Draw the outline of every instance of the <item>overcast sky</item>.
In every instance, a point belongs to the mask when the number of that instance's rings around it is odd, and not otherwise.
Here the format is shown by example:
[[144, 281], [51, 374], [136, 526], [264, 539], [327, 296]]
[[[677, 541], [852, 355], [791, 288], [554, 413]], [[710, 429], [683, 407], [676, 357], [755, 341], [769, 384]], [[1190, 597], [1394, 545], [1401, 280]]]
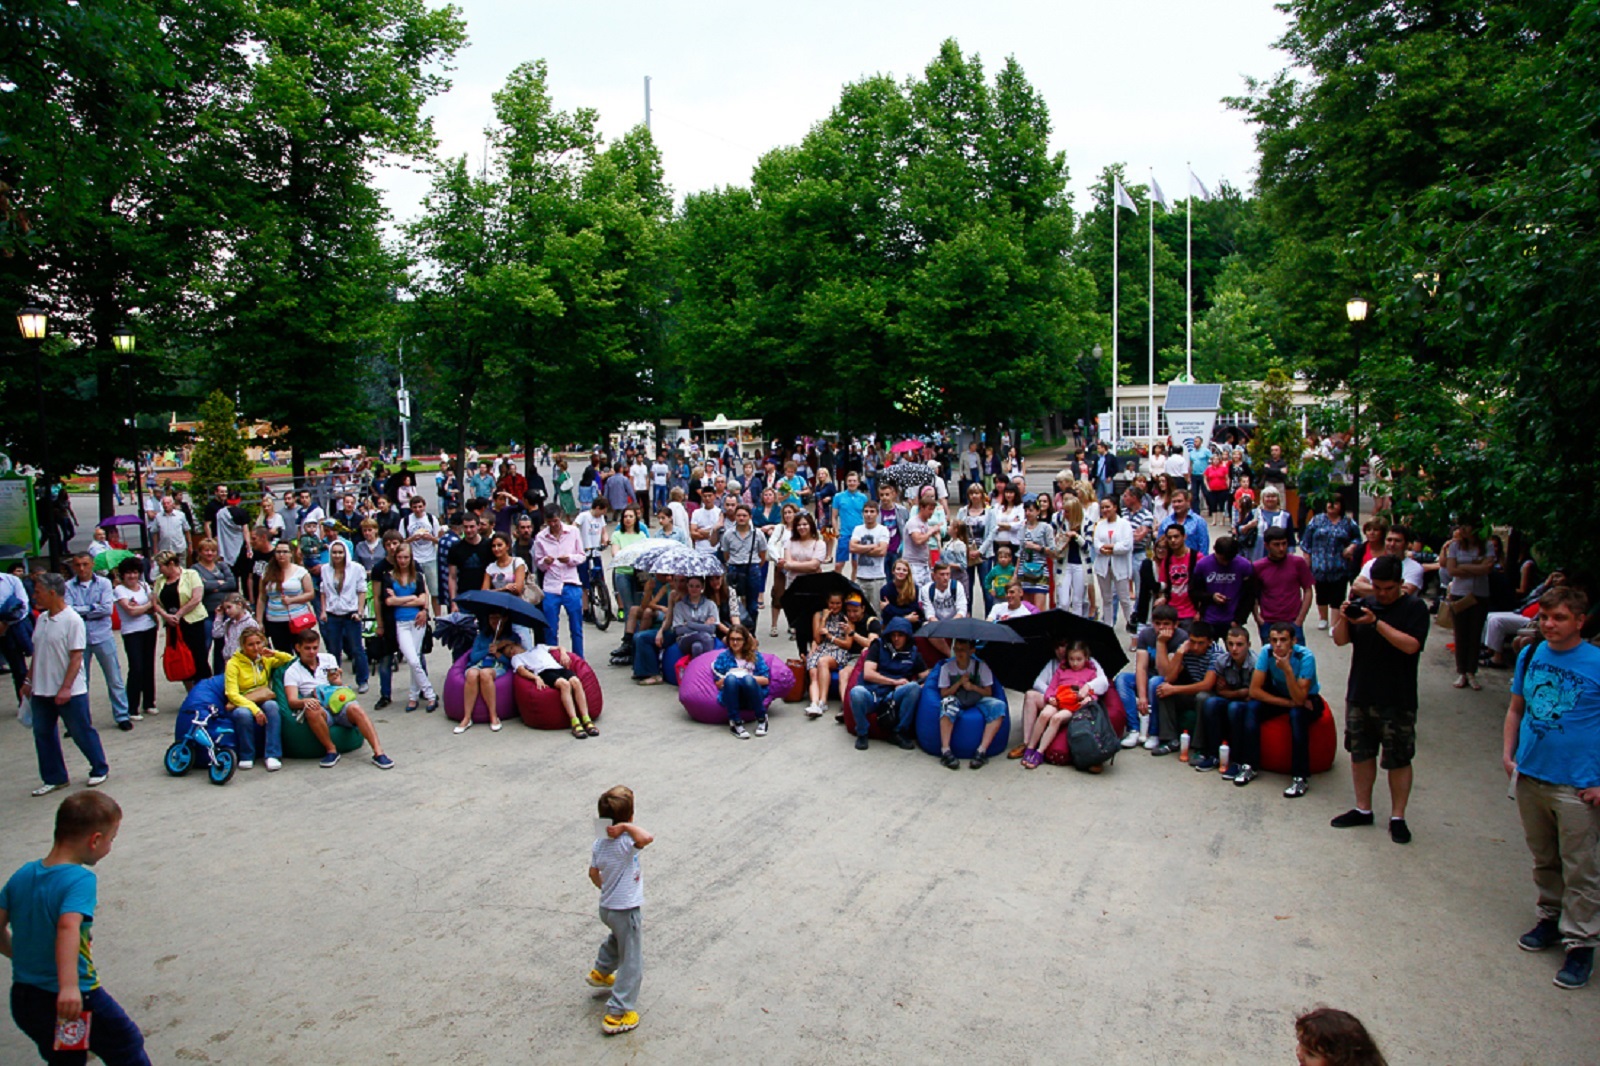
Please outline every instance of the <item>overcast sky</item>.
[[[1021, 3], [1014, 0], [814, 1], [781, 5], [721, 0], [615, 0], [608, 4], [535, 4], [520, 0], [456, 0], [466, 19], [469, 44], [458, 56], [452, 90], [431, 104], [442, 155], [481, 157], [484, 129], [492, 119], [491, 96], [517, 64], [541, 58], [548, 62], [551, 91], [558, 108], [593, 107], [608, 140], [644, 120], [643, 78], [651, 76], [652, 132], [663, 153], [666, 179], [677, 197], [714, 186], [747, 184], [755, 161], [773, 147], [795, 143], [836, 104], [842, 86], [875, 73], [918, 77], [947, 36], [981, 57], [989, 78], [1008, 55], [1014, 56], [1050, 110], [1053, 149], [1066, 152], [1076, 208], [1086, 207], [1086, 188], [1103, 166], [1123, 161], [1132, 180], [1144, 182], [1150, 167], [1169, 198], [1183, 196], [1186, 160], [1211, 189], [1223, 178], [1244, 189], [1254, 180], [1252, 131], [1220, 99], [1243, 91], [1245, 76], [1268, 77], [1287, 63], [1270, 45], [1282, 33], [1286, 19], [1269, 0], [1124, 0], [1120, 3]], [[378, 178], [397, 221], [415, 216], [428, 181], [422, 174], [387, 169]]]

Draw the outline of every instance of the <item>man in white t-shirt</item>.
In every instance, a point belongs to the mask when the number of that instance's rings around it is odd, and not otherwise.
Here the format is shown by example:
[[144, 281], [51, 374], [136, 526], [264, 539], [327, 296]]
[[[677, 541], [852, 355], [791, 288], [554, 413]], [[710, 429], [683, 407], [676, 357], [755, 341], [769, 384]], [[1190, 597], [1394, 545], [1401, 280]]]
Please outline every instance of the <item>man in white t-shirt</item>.
[[724, 521], [723, 511], [716, 505], [717, 496], [715, 488], [702, 488], [702, 506], [690, 516], [689, 529], [691, 542], [697, 550], [705, 554], [714, 554], [720, 543]]
[[[1384, 544], [1385, 554], [1392, 555], [1401, 561], [1402, 573], [1401, 595], [1416, 594], [1421, 588], [1425, 574], [1423, 565], [1408, 557], [1407, 550], [1410, 535], [1409, 530], [1401, 526], [1394, 526], [1386, 532]], [[1371, 572], [1376, 556], [1364, 564], [1351, 588], [1350, 599], [1373, 595]]]
[[[919, 587], [920, 610], [924, 619], [929, 622], [968, 617], [968, 602], [965, 587], [953, 581], [950, 564], [942, 559], [933, 569], [933, 579], [927, 584]], [[942, 655], [949, 656], [951, 647], [950, 641], [940, 638], [933, 638], [929, 641]]]
[[642, 453], [638, 453], [629, 468], [628, 472], [634, 492], [634, 497], [640, 510], [640, 521], [642, 525], [648, 522], [650, 504], [652, 499], [651, 486], [652, 482], [650, 469], [646, 464]]
[[370, 718], [353, 698], [345, 699], [351, 692], [344, 688], [337, 658], [320, 650], [320, 639], [315, 629], [306, 629], [296, 636], [295, 649], [296, 657], [284, 671], [284, 688], [291, 710], [306, 724], [326, 752], [318, 766], [331, 769], [341, 759], [328, 731], [331, 724], [356, 728], [371, 747], [373, 764], [381, 769], [392, 769], [395, 763], [384, 752]]
[[879, 505], [869, 499], [862, 507], [862, 522], [850, 536], [849, 551], [852, 558], [852, 579], [861, 585], [869, 604], [876, 610], [881, 600], [881, 591], [886, 579], [885, 561], [892, 535], [888, 529], [879, 522]]
[[585, 553], [585, 560], [578, 567], [581, 585], [587, 590], [590, 580], [596, 577], [605, 581], [605, 574], [591, 574], [591, 564], [588, 560], [588, 553], [598, 549], [602, 550], [610, 544], [609, 528], [606, 518], [608, 504], [604, 495], [596, 495], [589, 511], [578, 514], [574, 524], [578, 532], [580, 544]]
[[412, 497], [409, 503], [409, 512], [402, 520], [399, 528], [403, 539], [411, 545], [413, 559], [420, 578], [427, 589], [432, 601], [432, 609], [436, 615], [439, 611], [438, 588], [438, 547], [441, 531], [438, 520], [427, 512], [427, 502], [420, 495]]
[[40, 610], [33, 632], [34, 655], [21, 694], [32, 702], [34, 739], [42, 785], [31, 792], [36, 798], [67, 786], [69, 779], [56, 726], [58, 719], [66, 723], [72, 739], [91, 766], [87, 782], [92, 788], [105, 782], [109, 771], [102, 745], [90, 717], [87, 675], [84, 662], [88, 630], [82, 618], [67, 605], [65, 579], [59, 574], [41, 573], [34, 576], [34, 599]]
[[901, 554], [911, 567], [913, 582], [919, 589], [933, 580], [931, 562], [931, 544], [934, 532], [932, 520], [936, 504], [934, 499], [919, 499], [917, 507], [907, 521], [903, 531]]

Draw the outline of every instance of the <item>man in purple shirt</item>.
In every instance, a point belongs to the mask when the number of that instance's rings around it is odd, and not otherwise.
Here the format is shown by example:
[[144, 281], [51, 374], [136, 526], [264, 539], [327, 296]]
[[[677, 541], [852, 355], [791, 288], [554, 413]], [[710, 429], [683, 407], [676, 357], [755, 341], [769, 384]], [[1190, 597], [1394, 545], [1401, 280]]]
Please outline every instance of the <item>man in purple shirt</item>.
[[1190, 580], [1190, 596], [1200, 611], [1201, 618], [1224, 634], [1228, 626], [1234, 624], [1247, 583], [1254, 573], [1252, 564], [1238, 555], [1236, 542], [1231, 536], [1225, 535], [1217, 539], [1212, 553], [1200, 559]]
[[1301, 555], [1289, 555], [1289, 530], [1279, 527], [1270, 527], [1263, 533], [1267, 556], [1254, 562], [1254, 571], [1259, 583], [1258, 596], [1253, 615], [1258, 625], [1263, 645], [1267, 643], [1268, 630], [1272, 624], [1281, 622], [1293, 626], [1296, 644], [1304, 644], [1303, 624], [1313, 602], [1314, 582], [1308, 562]]

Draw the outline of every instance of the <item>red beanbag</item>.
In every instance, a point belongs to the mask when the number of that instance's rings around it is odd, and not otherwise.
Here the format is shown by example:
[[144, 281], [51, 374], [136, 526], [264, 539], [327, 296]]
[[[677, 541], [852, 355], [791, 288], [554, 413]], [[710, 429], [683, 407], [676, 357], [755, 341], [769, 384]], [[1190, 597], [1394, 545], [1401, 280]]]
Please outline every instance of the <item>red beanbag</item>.
[[[1292, 733], [1289, 715], [1285, 714], [1263, 723], [1260, 733], [1260, 747], [1261, 769], [1269, 772], [1288, 775], [1292, 770]], [[1323, 709], [1322, 717], [1312, 726], [1309, 745], [1310, 771], [1314, 774], [1328, 772], [1333, 766], [1337, 744], [1337, 730], [1334, 716], [1326, 701], [1319, 696]]]
[[[1114, 731], [1120, 737], [1126, 730], [1127, 716], [1119, 694], [1113, 684], [1099, 701], [1106, 711]], [[1042, 755], [1044, 761], [1060, 766], [1070, 766], [1071, 760], [1067, 740], [1067, 730], [1063, 724]]]
[[[531, 680], [512, 674], [515, 711], [529, 728], [552, 730], [564, 730], [570, 728], [570, 720], [558, 690], [552, 685], [539, 690]], [[599, 720], [603, 707], [603, 693], [597, 677], [587, 662], [578, 656], [571, 655], [569, 668], [581, 684], [587, 700], [588, 710], [592, 720]]]

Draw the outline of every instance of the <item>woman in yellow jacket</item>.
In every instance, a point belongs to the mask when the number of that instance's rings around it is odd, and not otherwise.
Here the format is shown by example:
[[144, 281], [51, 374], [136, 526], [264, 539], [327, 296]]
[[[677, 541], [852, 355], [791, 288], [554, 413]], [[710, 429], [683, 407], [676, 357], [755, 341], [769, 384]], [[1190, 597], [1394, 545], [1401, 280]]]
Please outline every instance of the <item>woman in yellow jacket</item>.
[[239, 649], [228, 661], [225, 668], [225, 694], [233, 717], [239, 753], [238, 770], [253, 768], [255, 752], [255, 726], [265, 725], [265, 765], [268, 772], [281, 769], [282, 748], [280, 711], [270, 684], [272, 670], [291, 661], [295, 657], [290, 653], [269, 650], [266, 637], [259, 627], [247, 626], [239, 637]]

